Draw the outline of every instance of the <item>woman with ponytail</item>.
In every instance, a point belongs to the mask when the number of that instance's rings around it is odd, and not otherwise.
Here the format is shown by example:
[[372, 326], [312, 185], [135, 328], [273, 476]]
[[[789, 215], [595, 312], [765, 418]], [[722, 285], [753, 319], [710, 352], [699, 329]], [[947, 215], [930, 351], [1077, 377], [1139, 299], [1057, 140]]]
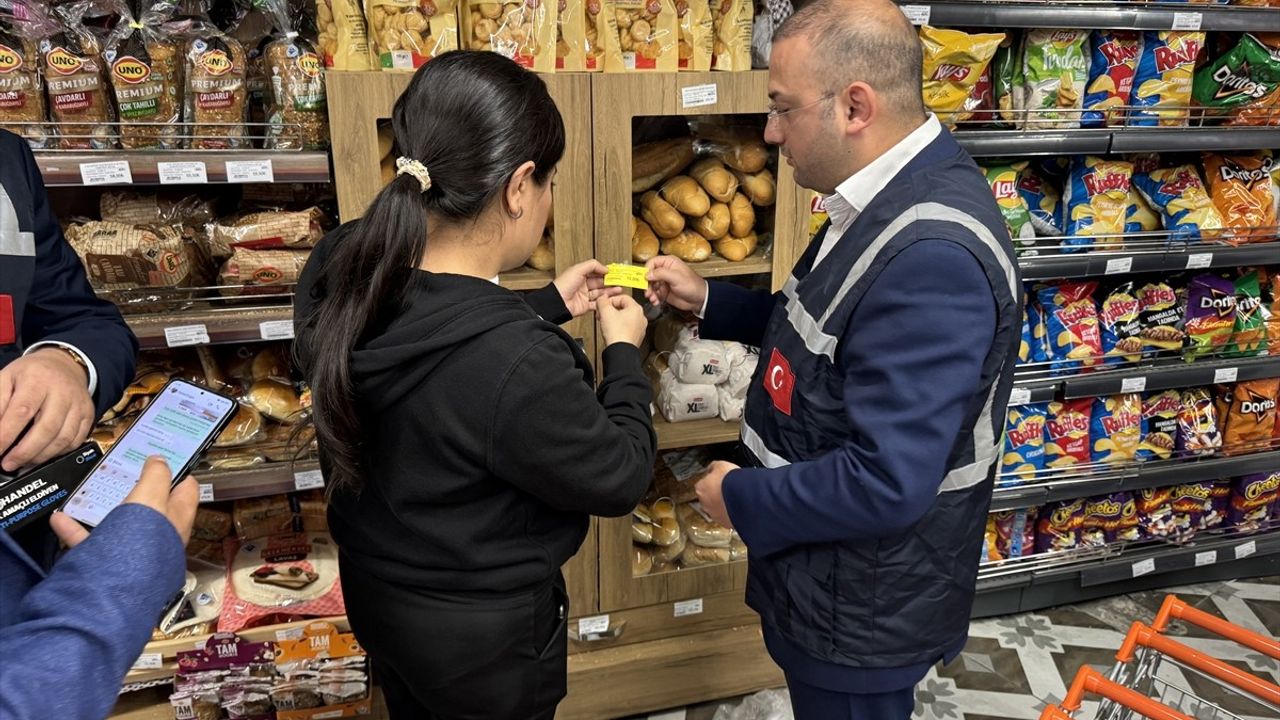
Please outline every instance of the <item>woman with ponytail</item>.
[[[591, 515], [622, 516], [631, 511], [649, 486], [656, 444], [650, 417], [651, 389], [642, 372], [639, 349], [647, 323], [637, 302], [603, 288], [604, 267], [594, 260], [572, 268], [544, 289], [522, 297], [495, 284], [498, 273], [521, 266], [538, 243], [550, 211], [552, 178], [565, 146], [563, 121], [542, 80], [498, 54], [466, 51], [443, 54], [420, 69], [392, 112], [398, 175], [377, 196], [364, 216], [337, 229], [315, 250], [297, 288], [297, 358], [313, 390], [313, 418], [330, 495], [329, 526], [340, 551], [342, 585], [352, 629], [372, 659], [393, 719], [550, 720], [565, 693], [568, 601], [559, 567], [579, 550]], [[576, 342], [556, 325], [595, 309], [604, 335], [603, 378], [596, 390], [592, 366]]]

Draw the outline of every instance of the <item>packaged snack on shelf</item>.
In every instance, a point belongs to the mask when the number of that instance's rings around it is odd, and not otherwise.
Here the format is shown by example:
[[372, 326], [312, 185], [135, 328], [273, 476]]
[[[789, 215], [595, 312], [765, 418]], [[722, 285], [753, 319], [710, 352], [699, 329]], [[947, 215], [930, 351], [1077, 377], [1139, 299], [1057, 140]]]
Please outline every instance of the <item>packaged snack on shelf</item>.
[[609, 29], [604, 38], [606, 72], [650, 71], [673, 72], [678, 71], [679, 53], [679, 35], [678, 18], [673, 0], [605, 0], [606, 19]]
[[[556, 66], [556, 19], [558, 4], [537, 0], [514, 0], [498, 1], [462, 0], [462, 37], [466, 38], [466, 48], [472, 50], [488, 50], [515, 61], [523, 67], [543, 73], [555, 72]], [[425, 57], [429, 59], [454, 47], [444, 47]], [[407, 0], [414, 4], [418, 0]]]
[[1038, 363], [1047, 362], [1049, 358], [1049, 350], [1047, 334], [1048, 330], [1045, 324], [1044, 311], [1036, 300], [1036, 295], [1033, 290], [1027, 289], [1027, 303], [1023, 308], [1023, 318], [1022, 339], [1026, 352], [1019, 351], [1019, 359], [1025, 354], [1025, 358], [1021, 362]]
[[583, 0], [558, 0], [556, 54], [556, 71], [580, 72], [586, 70], [586, 13], [582, 7]]
[[1029, 311], [1028, 305], [1024, 305], [1022, 324], [1021, 340], [1019, 351], [1018, 364], [1026, 364], [1031, 362], [1032, 346], [1036, 341], [1032, 334]]
[[[1065, 187], [1064, 199], [1066, 210], [1066, 233], [1069, 237], [1065, 242], [1064, 252], [1081, 251], [1092, 247], [1107, 248], [1117, 247], [1122, 243], [1114, 237], [1124, 232], [1128, 208], [1128, 195], [1132, 185], [1133, 163], [1090, 156], [1083, 156], [1072, 159], [1070, 178]], [[1094, 237], [1102, 237], [1095, 242]]]
[[252, 250], [235, 247], [232, 257], [225, 262], [219, 273], [218, 284], [225, 287], [219, 292], [225, 295], [248, 295], [275, 294], [287, 291], [287, 287], [296, 284], [310, 255], [310, 250]]
[[263, 72], [269, 83], [270, 108], [266, 118], [269, 124], [265, 148], [284, 150], [311, 150], [327, 148], [329, 143], [327, 100], [323, 61], [310, 41], [300, 36], [296, 24], [289, 11], [288, 0], [267, 0], [263, 6], [271, 16], [278, 34], [265, 47]]
[[1170, 241], [1187, 241], [1218, 237], [1225, 224], [1193, 165], [1183, 165], [1171, 168], [1157, 169], [1147, 163], [1154, 163], [1155, 157], [1142, 161], [1133, 176], [1133, 183], [1152, 206], [1160, 212], [1165, 229], [1170, 230]]
[[593, 72], [603, 71], [605, 63], [605, 49], [604, 42], [609, 30], [605, 6], [605, 0], [581, 0], [585, 16], [585, 35], [584, 54], [585, 70]]
[[1114, 493], [1110, 497], [1121, 506], [1121, 514], [1119, 520], [1116, 524], [1115, 529], [1108, 534], [1108, 542], [1134, 542], [1142, 539], [1142, 532], [1138, 515], [1136, 501], [1133, 493], [1129, 492]]
[[1121, 464], [1135, 462], [1142, 439], [1146, 434], [1141, 394], [1133, 393], [1094, 399], [1091, 422], [1092, 462], [1097, 463]]
[[125, 149], [161, 148], [175, 149], [181, 146], [181, 130], [179, 124], [182, 114], [180, 41], [166, 32], [162, 25], [171, 18], [175, 8], [174, 3], [164, 1], [154, 3], [136, 19], [123, 3], [121, 19], [104, 44], [103, 59], [108, 63], [111, 84], [122, 124], [120, 131], [120, 142]]
[[304, 492], [247, 499], [235, 501], [232, 512], [233, 523], [237, 537], [242, 540], [250, 540], [276, 534], [304, 532], [309, 533], [326, 533], [328, 528], [325, 502], [322, 494], [317, 491]]
[[1187, 124], [1192, 95], [1193, 75], [1197, 59], [1204, 46], [1205, 36], [1203, 32], [1171, 31], [1146, 31], [1143, 36], [1143, 46], [1134, 81], [1131, 105], [1141, 109], [1135, 110], [1127, 124], [1138, 126], [1183, 126]]
[[1093, 403], [1092, 398], [1081, 398], [1073, 400], [1055, 401], [1048, 404], [1047, 417], [1046, 468], [1059, 468], [1077, 465], [1088, 465], [1091, 461], [1090, 431], [1092, 419]]
[[1230, 500], [1232, 492], [1232, 483], [1228, 481], [1214, 481], [1209, 486], [1210, 494], [1208, 511], [1200, 519], [1199, 529], [1208, 529], [1220, 526], [1225, 523], [1230, 507]]
[[732, 552], [730, 548], [713, 548], [696, 545], [690, 542], [685, 547], [680, 556], [680, 563], [682, 568], [693, 568], [728, 563], [732, 557]]
[[683, 550], [684, 540], [684, 535], [677, 516], [677, 507], [672, 499], [664, 497], [654, 501], [648, 510], [648, 521], [652, 528], [651, 533], [651, 541], [653, 545], [663, 548], [679, 546], [672, 556], [664, 558], [668, 562]]
[[33, 149], [44, 149], [51, 144], [51, 134], [48, 128], [30, 123], [45, 123], [46, 115], [43, 57], [39, 47], [42, 40], [57, 33], [60, 28], [46, 13], [43, 6], [31, 0], [16, 0], [15, 9], [21, 9], [20, 13], [0, 16], [0, 79], [0, 127], [25, 138]]
[[1275, 167], [1273, 158], [1262, 155], [1254, 156], [1206, 154], [1204, 158], [1205, 174], [1213, 202], [1223, 217], [1224, 226], [1233, 231], [1225, 239], [1233, 244], [1268, 241], [1275, 238], [1277, 221], [1276, 204], [1277, 188], [1271, 174]]
[[204, 266], [194, 245], [182, 236], [176, 227], [164, 225], [132, 225], [114, 222], [88, 221], [69, 225], [65, 232], [68, 242], [84, 264], [91, 283], [98, 290], [117, 290], [151, 287], [190, 287], [201, 284], [207, 277]]
[[1033, 481], [1045, 468], [1045, 426], [1049, 407], [1041, 402], [1023, 405], [1010, 407], [1007, 412], [1007, 421], [1001, 473], [1009, 484]]
[[[555, 4], [526, 8], [523, 3], [465, 3], [460, 8], [457, 0], [365, 0], [369, 30], [369, 45], [378, 66], [385, 70], [415, 70], [436, 56], [459, 48], [458, 12], [462, 13], [464, 27], [475, 35], [465, 47], [472, 50], [494, 50], [532, 69], [532, 53], [537, 53], [542, 62], [536, 69], [545, 72], [554, 71], [556, 64], [556, 31]], [[483, 22], [468, 25], [465, 20], [472, 15]]]
[[1237, 383], [1232, 389], [1228, 399], [1229, 404], [1223, 434], [1223, 453], [1228, 456], [1264, 451], [1269, 448], [1276, 423], [1277, 396], [1280, 392], [1280, 378], [1268, 378]]
[[1059, 552], [1076, 549], [1080, 546], [1080, 535], [1084, 520], [1084, 498], [1050, 503], [1040, 509], [1036, 530], [1035, 553]]
[[325, 67], [345, 71], [364, 71], [374, 69], [373, 55], [370, 47], [367, 23], [359, 0], [315, 0], [316, 10], [315, 18], [318, 31], [317, 43], [321, 51]]
[[1138, 362], [1142, 357], [1144, 345], [1141, 337], [1140, 304], [1134, 292], [1134, 284], [1130, 281], [1126, 281], [1113, 288], [1102, 300], [1099, 309], [1102, 345], [1106, 364], [1121, 364], [1127, 362]]
[[1026, 168], [1026, 162], [1007, 165], [996, 165], [983, 167], [993, 194], [1004, 218], [1017, 251], [1021, 254], [1033, 255], [1038, 253], [1034, 251], [1036, 234], [1032, 223], [1027, 201], [1019, 191], [1019, 173]]
[[980, 77], [994, 57], [1000, 44], [1005, 38], [1004, 33], [971, 34], [956, 30], [939, 28], [924, 25], [919, 32], [924, 52], [923, 77], [923, 97], [926, 108], [937, 115], [944, 124], [952, 125], [968, 119], [976, 108], [976, 103], [970, 103], [971, 94]]
[[1248, 529], [1255, 529], [1269, 517], [1280, 493], [1280, 470], [1249, 475], [1236, 479], [1232, 484], [1232, 494], [1228, 511], [1227, 524]]
[[239, 402], [236, 414], [214, 441], [214, 448], [223, 448], [241, 446], [255, 441], [261, 436], [264, 425], [263, 415], [253, 407]]
[[252, 145], [245, 126], [248, 110], [247, 55], [241, 43], [224, 34], [205, 18], [193, 22], [184, 47], [184, 119], [192, 136], [190, 148], [218, 150], [247, 148]]
[[251, 213], [234, 220], [209, 224], [208, 239], [211, 256], [217, 258], [230, 258], [237, 248], [256, 250], [291, 248], [296, 249], [312, 248], [323, 236], [324, 213], [317, 208], [301, 211], [268, 211]]
[[264, 415], [280, 423], [294, 424], [303, 418], [303, 409], [300, 395], [291, 384], [269, 379], [253, 381], [245, 397], [245, 401]]
[[712, 69], [722, 71], [747, 71], [752, 69], [751, 54], [752, 29], [754, 18], [754, 4], [748, 0], [710, 0], [710, 9], [712, 21], [713, 44]]
[[1086, 499], [1084, 506], [1084, 514], [1081, 530], [1081, 544], [1086, 547], [1095, 547], [1105, 545], [1114, 537], [1120, 526], [1123, 505], [1113, 494]]
[[1100, 127], [1124, 124], [1123, 112], [1116, 109], [1129, 105], [1142, 42], [1141, 33], [1134, 31], [1098, 29], [1091, 36], [1092, 59], [1084, 102], [1085, 111], [1082, 123], [1083, 127]]
[[281, 615], [292, 617], [325, 617], [345, 614], [341, 585], [338, 581], [337, 548], [326, 533], [289, 533], [240, 542], [228, 540], [228, 567], [227, 596], [219, 623], [219, 631], [233, 631], [267, 622]]
[[1037, 506], [1021, 509], [994, 513], [997, 535], [997, 550], [1004, 559], [1011, 559], [1030, 555], [1035, 553], [1038, 510]]
[[685, 384], [676, 380], [674, 374], [668, 374], [663, 377], [657, 392], [657, 405], [665, 418], [672, 423], [716, 418], [719, 412], [718, 395], [716, 386], [712, 384]]
[[1181, 394], [1177, 389], [1149, 394], [1143, 401], [1143, 417], [1146, 425], [1138, 453], [1138, 460], [1166, 460], [1171, 458], [1177, 445], [1179, 414], [1182, 408]]
[[1265, 314], [1269, 314], [1262, 300], [1260, 276], [1258, 270], [1250, 270], [1238, 276], [1234, 283], [1235, 311], [1234, 325], [1228, 352], [1230, 357], [1251, 357], [1267, 353], [1267, 330]]
[[1028, 113], [1020, 125], [1024, 129], [1063, 129], [1080, 127], [1083, 99], [1089, 79], [1088, 30], [1068, 29], [1036, 29], [1026, 31], [1023, 54], [1025, 85], [1025, 106]]
[[1212, 512], [1212, 483], [1200, 482], [1174, 486], [1172, 492], [1173, 526], [1177, 535], [1186, 535], [1201, 528], [1202, 520]]
[[1140, 530], [1144, 538], [1160, 538], [1178, 534], [1174, 516], [1172, 486], [1162, 488], [1145, 488], [1138, 491], [1135, 496]]
[[103, 60], [100, 38], [85, 23], [86, 16], [100, 10], [90, 2], [82, 1], [54, 8], [54, 13], [61, 26], [59, 32], [40, 41], [39, 46], [51, 120], [58, 123], [59, 147], [63, 149], [109, 149], [115, 147], [118, 139], [114, 125], [115, 113]]
[[682, 71], [692, 71], [703, 72], [711, 69], [716, 40], [714, 33], [711, 10], [708, 0], [675, 0], [676, 13], [679, 20], [678, 69]]
[[1232, 338], [1237, 314], [1235, 288], [1232, 281], [1210, 272], [1192, 278], [1189, 285], [1185, 331], [1190, 342], [1184, 354], [1188, 360], [1219, 354], [1226, 349]]
[[1274, 98], [1280, 89], [1280, 51], [1263, 43], [1254, 35], [1246, 33], [1242, 35], [1238, 44], [1230, 51], [1218, 58], [1205, 64], [1195, 73], [1193, 95], [1195, 101], [1213, 115], [1227, 115], [1248, 124], [1267, 125], [1280, 125], [1280, 105], [1276, 105]]
[[1031, 222], [1037, 234], [1041, 236], [1060, 236], [1064, 234], [1064, 211], [1061, 192], [1056, 185], [1046, 180], [1044, 176], [1032, 168], [1028, 168], [1020, 173], [1018, 192], [1026, 201], [1030, 214]]
[[1048, 357], [1055, 372], [1070, 372], [1099, 365], [1102, 361], [1102, 346], [1097, 310], [1092, 295], [1097, 286], [1097, 282], [1064, 282], [1042, 288], [1037, 293], [1046, 318]]
[[1186, 336], [1184, 330], [1184, 313], [1177, 294], [1171, 286], [1162, 282], [1151, 282], [1139, 289], [1138, 296], [1141, 308], [1142, 337], [1148, 348], [1156, 350], [1176, 350], [1181, 349]]
[[276, 709], [276, 720], [314, 720], [365, 716], [373, 713], [368, 659], [353, 634], [341, 633], [329, 622], [313, 622], [301, 629], [297, 636], [278, 640], [275, 660], [276, 670], [281, 679], [273, 683], [271, 697]]
[[1129, 195], [1129, 205], [1126, 215], [1125, 233], [1147, 233], [1157, 231], [1162, 228], [1162, 221], [1137, 188], [1131, 188]]
[[1268, 354], [1275, 356], [1280, 356], [1280, 271], [1273, 271], [1268, 278], [1268, 284], [1270, 288], [1271, 301], [1270, 308], [1270, 316], [1266, 321], [1268, 344]]
[[1000, 125], [1008, 127], [1016, 126], [1018, 119], [1018, 111], [1022, 105], [1022, 84], [1021, 37], [1010, 30], [1000, 44], [990, 66], [991, 71], [996, 112]]
[[725, 344], [720, 341], [685, 338], [677, 343], [667, 363], [677, 380], [688, 385], [717, 385], [728, 380], [730, 365]]
[[988, 515], [987, 521], [984, 532], [983, 545], [980, 562], [985, 563], [996, 562], [1000, 562], [1004, 560], [1004, 556], [1000, 553], [999, 549], [997, 521], [996, 514], [993, 513]]

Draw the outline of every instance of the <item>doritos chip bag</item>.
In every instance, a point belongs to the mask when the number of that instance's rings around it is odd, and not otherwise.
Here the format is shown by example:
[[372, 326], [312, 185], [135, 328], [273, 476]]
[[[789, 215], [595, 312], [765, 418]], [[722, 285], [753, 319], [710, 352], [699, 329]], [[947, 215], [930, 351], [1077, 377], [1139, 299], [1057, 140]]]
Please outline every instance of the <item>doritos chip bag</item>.
[[1137, 459], [1139, 446], [1146, 431], [1146, 424], [1142, 418], [1142, 396], [1136, 393], [1093, 398], [1092, 430], [1089, 434], [1092, 443], [1092, 460], [1096, 463], [1129, 463]]
[[1266, 310], [1262, 299], [1259, 272], [1254, 270], [1245, 273], [1237, 278], [1234, 284], [1235, 300], [1235, 321], [1228, 354], [1233, 357], [1251, 357], [1267, 353], [1267, 335]]
[[1176, 292], [1169, 284], [1156, 282], [1147, 284], [1138, 290], [1138, 297], [1141, 307], [1142, 337], [1148, 348], [1159, 350], [1181, 350], [1185, 337], [1183, 311]]
[[1140, 191], [1132, 187], [1129, 194], [1129, 206], [1127, 212], [1125, 233], [1134, 233], [1153, 232], [1161, 229], [1162, 223], [1158, 214], [1153, 210]]
[[1236, 300], [1234, 284], [1229, 280], [1213, 274], [1202, 274], [1191, 279], [1189, 286], [1185, 330], [1190, 342], [1184, 356], [1189, 360], [1216, 354], [1226, 349], [1231, 339], [1236, 319]]
[[1170, 459], [1176, 447], [1178, 428], [1178, 417], [1182, 406], [1181, 393], [1175, 389], [1151, 394], [1143, 400], [1143, 413], [1146, 429], [1138, 453], [1138, 460]]
[[1083, 106], [1083, 98], [1088, 81], [1089, 60], [1086, 46], [1089, 36], [1089, 30], [1069, 29], [1038, 29], [1028, 31], [1025, 37], [1023, 61], [1025, 106], [1028, 112], [1021, 125], [1025, 129], [1053, 129], [1076, 128], [1080, 126], [1080, 110]]
[[1028, 251], [1035, 247], [1035, 234], [1026, 200], [1018, 190], [1020, 171], [1026, 168], [1026, 163], [1015, 163], [1011, 165], [987, 166], [983, 168], [999, 208], [1005, 220], [1015, 247], [1020, 254], [1036, 254]]
[[923, 96], [926, 107], [937, 115], [942, 122], [950, 124], [966, 119], [974, 108], [966, 108], [966, 104], [983, 71], [993, 58], [1000, 43], [1005, 37], [1003, 33], [985, 34], [970, 34], [955, 30], [936, 28], [926, 25], [921, 28], [920, 37], [924, 52], [923, 77]]
[[[1280, 90], [1280, 50], [1264, 45], [1255, 35], [1245, 34], [1231, 51], [1202, 67], [1195, 73], [1193, 96], [1196, 103], [1209, 109], [1212, 114], [1237, 114], [1246, 112], [1251, 108], [1270, 105], [1270, 98]], [[1272, 115], [1252, 124], [1280, 124], [1280, 116]], [[1273, 112], [1280, 108], [1270, 107]]]
[[1280, 378], [1269, 378], [1238, 383], [1231, 392], [1224, 434], [1224, 454], [1229, 456], [1261, 451], [1267, 449], [1273, 433], [1276, 420], [1277, 395], [1280, 391]]
[[1272, 158], [1264, 156], [1231, 156], [1207, 154], [1204, 159], [1205, 173], [1212, 200], [1223, 217], [1224, 226], [1234, 231], [1225, 239], [1234, 244], [1252, 241], [1262, 242], [1275, 239], [1277, 220], [1275, 197], [1275, 183], [1271, 176], [1275, 163]]
[[1221, 428], [1216, 407], [1209, 390], [1202, 388], [1185, 389], [1181, 394], [1181, 406], [1178, 417], [1178, 434], [1176, 440], [1176, 449], [1180, 455], [1207, 456], [1215, 453], [1222, 448]]
[[1097, 286], [1095, 282], [1065, 282], [1041, 288], [1037, 293], [1046, 316], [1049, 358], [1054, 372], [1070, 372], [1099, 365], [1102, 361], [1102, 350], [1098, 316], [1092, 295]]
[[1102, 344], [1106, 364], [1120, 364], [1126, 362], [1136, 362], [1141, 359], [1144, 345], [1141, 335], [1140, 304], [1135, 294], [1132, 282], [1125, 282], [1110, 291], [1100, 304], [1099, 310]]
[[1129, 104], [1141, 46], [1141, 34], [1135, 31], [1100, 30], [1094, 32], [1092, 36], [1092, 60], [1084, 103], [1085, 110], [1082, 125], [1086, 127], [1103, 127], [1109, 125], [1124, 124], [1124, 117], [1116, 113], [1115, 109]]
[[1139, 126], [1183, 126], [1187, 124], [1192, 93], [1193, 75], [1197, 58], [1204, 46], [1205, 36], [1203, 32], [1171, 31], [1149, 31], [1144, 33], [1143, 48], [1135, 76], [1131, 104], [1144, 110], [1135, 111], [1128, 124]]
[[1034, 403], [1008, 408], [1005, 442], [1005, 451], [1002, 464], [1002, 473], [1006, 482], [1013, 484], [1034, 480], [1045, 468], [1045, 429], [1047, 405]]
[[1170, 231], [1170, 240], [1187, 241], [1219, 236], [1225, 224], [1221, 215], [1211, 200], [1195, 167], [1191, 165], [1182, 165], [1174, 168], [1152, 169], [1138, 168], [1133, 177], [1134, 184], [1155, 209], [1160, 212], [1166, 229]]
[[1045, 467], [1050, 468], [1058, 468], [1076, 465], [1088, 465], [1091, 461], [1090, 432], [1093, 404], [1092, 397], [1072, 400], [1049, 402], [1046, 428], [1047, 440], [1045, 447]]
[[1029, 211], [1032, 225], [1038, 236], [1060, 236], [1064, 234], [1063, 207], [1061, 193], [1058, 188], [1037, 171], [1029, 168], [1021, 171], [1017, 190], [1026, 203]]
[[1272, 299], [1270, 309], [1270, 316], [1266, 321], [1268, 340], [1268, 354], [1280, 357], [1280, 273], [1272, 273], [1269, 278], [1270, 291]]
[[1128, 208], [1128, 199], [1133, 173], [1133, 165], [1128, 162], [1088, 156], [1074, 158], [1065, 194], [1067, 240], [1064, 252], [1084, 249], [1094, 244], [1093, 238], [1100, 236], [1108, 239], [1101, 242], [1108, 245], [1116, 243], [1115, 237], [1124, 232]]

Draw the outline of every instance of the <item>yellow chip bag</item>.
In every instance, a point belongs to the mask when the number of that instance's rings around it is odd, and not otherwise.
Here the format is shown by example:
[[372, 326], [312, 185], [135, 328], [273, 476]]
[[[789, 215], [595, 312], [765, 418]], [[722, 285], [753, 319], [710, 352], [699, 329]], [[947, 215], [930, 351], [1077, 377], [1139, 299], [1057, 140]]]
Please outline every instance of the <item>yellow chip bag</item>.
[[1116, 242], [1114, 237], [1125, 230], [1134, 167], [1130, 162], [1110, 160], [1093, 156], [1078, 157], [1073, 160], [1065, 195], [1068, 240], [1064, 244], [1064, 252], [1082, 250], [1095, 244], [1092, 238], [1099, 237], [1108, 238], [1108, 244]]
[[1127, 124], [1141, 126], [1181, 126], [1187, 124], [1188, 107], [1191, 103], [1195, 65], [1205, 41], [1205, 32], [1150, 31], [1144, 33], [1142, 54], [1135, 75], [1131, 105], [1145, 109], [1134, 113]]
[[920, 36], [924, 52], [923, 81], [923, 96], [926, 107], [937, 115], [942, 122], [952, 124], [968, 118], [975, 108], [965, 107], [974, 87], [994, 56], [1005, 35], [1001, 33], [985, 34], [970, 34], [955, 30], [936, 28], [926, 25], [921, 28]]

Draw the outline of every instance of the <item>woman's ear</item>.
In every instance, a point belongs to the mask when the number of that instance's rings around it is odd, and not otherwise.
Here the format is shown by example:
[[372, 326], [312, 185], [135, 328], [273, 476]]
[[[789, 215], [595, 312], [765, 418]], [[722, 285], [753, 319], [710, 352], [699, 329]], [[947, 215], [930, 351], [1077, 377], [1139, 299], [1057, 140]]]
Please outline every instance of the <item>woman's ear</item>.
[[507, 185], [504, 198], [506, 211], [509, 217], [516, 219], [522, 216], [528, 204], [532, 201], [532, 191], [536, 185], [534, 174], [536, 167], [534, 161], [527, 161], [518, 167], [511, 177]]

